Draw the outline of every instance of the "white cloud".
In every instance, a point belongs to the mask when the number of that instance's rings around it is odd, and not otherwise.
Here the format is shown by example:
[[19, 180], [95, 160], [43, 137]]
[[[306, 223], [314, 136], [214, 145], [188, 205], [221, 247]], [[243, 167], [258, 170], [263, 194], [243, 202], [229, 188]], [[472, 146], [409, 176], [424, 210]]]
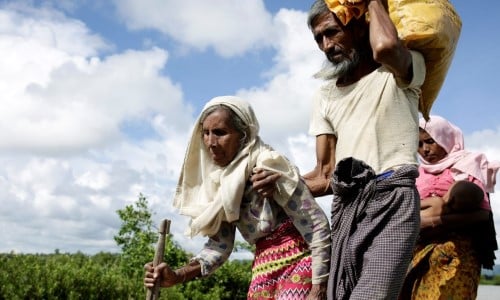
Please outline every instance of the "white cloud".
[[[156, 115], [173, 114], [169, 124], [176, 127], [186, 125], [183, 116], [188, 115], [190, 109], [182, 104], [182, 91], [159, 73], [166, 61], [166, 52], [157, 48], [147, 51], [129, 51], [111, 56], [102, 60], [95, 58], [80, 58], [80, 65], [69, 59], [63, 65], [47, 69], [49, 74], [45, 84], [25, 82], [17, 88], [6, 87], [12, 96], [6, 99], [9, 109], [0, 111], [0, 148], [19, 151], [25, 150], [58, 153], [66, 151], [76, 151], [93, 146], [102, 146], [120, 139], [120, 125], [128, 120], [143, 120], [148, 123]], [[36, 61], [36, 53], [32, 53], [31, 60]], [[10, 82], [6, 74], [4, 81]]]
[[[167, 63], [168, 53], [158, 48], [142, 51], [131, 50], [99, 58], [101, 52], [109, 48], [98, 35], [91, 33], [83, 22], [67, 18], [59, 12], [47, 8], [33, 9], [27, 6], [10, 5], [0, 8], [0, 22], [3, 31], [0, 37], [0, 50], [5, 54], [0, 60], [0, 90], [3, 108], [0, 112], [0, 198], [2, 202], [0, 213], [1, 240], [7, 241], [0, 246], [0, 251], [49, 252], [54, 250], [91, 252], [116, 249], [113, 237], [120, 225], [116, 210], [135, 201], [139, 193], [145, 193], [153, 206], [166, 214], [172, 210], [168, 203], [183, 155], [179, 145], [184, 148], [187, 132], [192, 123], [191, 108], [182, 102], [182, 90], [160, 73]], [[136, 138], [133, 133], [123, 129], [129, 122], [151, 131], [151, 136]]]
[[227, 57], [235, 55], [240, 55], [251, 49], [256, 49], [268, 46], [273, 43], [275, 35], [271, 21], [272, 17], [265, 9], [263, 1], [259, 0], [233, 1], [222, 0], [202, 1], [180, 1], [170, 0], [166, 1], [144, 0], [116, 0], [115, 4], [120, 15], [128, 27], [132, 29], [153, 29], [161, 32], [189, 48], [199, 50], [210, 48], [214, 49], [219, 55]]
[[289, 154], [287, 137], [307, 133], [308, 129], [312, 95], [316, 88], [321, 83], [311, 77], [319, 69], [323, 61], [323, 53], [315, 46], [311, 33], [306, 25], [306, 14], [302, 12], [282, 9], [275, 17], [274, 21], [278, 35], [276, 42], [276, 54], [274, 58], [274, 64], [268, 72], [269, 82], [263, 86], [239, 90], [238, 95], [250, 101], [256, 111], [261, 127], [261, 133], [264, 140], [279, 150], [284, 151]]

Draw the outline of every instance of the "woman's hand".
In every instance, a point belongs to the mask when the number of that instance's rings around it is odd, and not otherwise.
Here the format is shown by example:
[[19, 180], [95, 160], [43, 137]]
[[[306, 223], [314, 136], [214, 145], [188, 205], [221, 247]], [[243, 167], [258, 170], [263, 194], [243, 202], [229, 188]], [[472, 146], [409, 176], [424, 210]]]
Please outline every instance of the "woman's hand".
[[258, 194], [261, 198], [271, 197], [276, 190], [276, 181], [280, 178], [281, 174], [272, 171], [256, 168], [250, 178], [253, 185], [253, 188]]
[[327, 287], [327, 282], [322, 283], [318, 284], [313, 284], [311, 290], [308, 295], [306, 299], [307, 300], [320, 300], [327, 299], [326, 295], [328, 294], [326, 293]]
[[422, 202], [420, 214], [421, 219], [420, 226], [421, 229], [431, 229], [442, 224], [441, 216], [443, 213], [443, 209], [446, 204], [442, 197], [437, 196], [434, 196], [423, 199]]
[[153, 288], [158, 279], [161, 287], [170, 287], [182, 281], [182, 280], [166, 263], [162, 263], [153, 269], [152, 261], [144, 266], [145, 271], [144, 284], [145, 288]]

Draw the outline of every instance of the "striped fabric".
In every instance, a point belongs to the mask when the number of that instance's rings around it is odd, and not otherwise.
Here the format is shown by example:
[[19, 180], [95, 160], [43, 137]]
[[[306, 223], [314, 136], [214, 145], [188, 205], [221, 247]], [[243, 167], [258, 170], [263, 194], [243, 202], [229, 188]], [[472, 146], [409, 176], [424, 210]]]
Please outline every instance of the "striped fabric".
[[257, 241], [255, 257], [252, 268], [252, 280], [250, 284], [248, 295], [248, 299], [268, 299], [297, 300], [306, 299], [307, 295], [312, 287], [311, 279], [312, 273], [310, 252], [304, 239], [293, 225], [292, 221], [288, 219], [281, 225], [270, 235]]

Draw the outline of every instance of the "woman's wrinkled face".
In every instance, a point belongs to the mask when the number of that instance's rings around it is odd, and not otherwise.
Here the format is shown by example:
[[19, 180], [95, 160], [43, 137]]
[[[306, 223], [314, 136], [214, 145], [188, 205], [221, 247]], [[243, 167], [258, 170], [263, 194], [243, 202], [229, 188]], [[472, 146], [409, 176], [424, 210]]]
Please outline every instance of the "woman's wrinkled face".
[[242, 134], [233, 127], [231, 122], [229, 113], [223, 109], [217, 109], [206, 117], [202, 124], [203, 136], [203, 141], [215, 164], [222, 167], [227, 166], [234, 158], [240, 149]]
[[442, 159], [447, 156], [447, 152], [439, 145], [436, 142], [425, 130], [421, 129], [419, 131], [419, 143], [418, 152], [422, 157], [426, 161], [433, 164], [436, 163]]

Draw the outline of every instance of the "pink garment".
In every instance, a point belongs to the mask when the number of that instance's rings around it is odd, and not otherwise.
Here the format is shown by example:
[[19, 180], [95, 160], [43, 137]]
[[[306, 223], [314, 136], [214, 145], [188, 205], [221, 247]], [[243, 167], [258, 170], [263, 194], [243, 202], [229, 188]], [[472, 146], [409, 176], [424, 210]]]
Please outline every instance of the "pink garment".
[[[426, 172], [422, 167], [419, 167], [420, 176], [416, 180], [416, 184], [421, 200], [425, 201], [424, 199], [429, 197], [436, 196], [443, 197], [447, 192], [451, 186], [455, 181], [453, 177], [450, 169], [445, 169], [442, 173], [438, 174], [434, 174]], [[483, 209], [487, 210], [491, 210], [491, 208], [486, 193], [480, 206]], [[483, 184], [478, 180], [471, 176], [468, 176], [467, 180], [476, 184], [481, 187], [482, 190], [485, 191]]]
[[419, 126], [427, 132], [448, 154], [439, 162], [432, 164], [426, 161], [420, 156], [421, 164], [421, 168], [428, 173], [435, 174], [440, 174], [446, 169], [450, 169], [454, 180], [463, 180], [471, 176], [475, 178], [481, 182], [486, 192], [490, 193], [494, 192], [494, 188], [496, 181], [496, 175], [500, 166], [500, 161], [493, 161], [489, 162], [483, 153], [474, 153], [464, 150], [464, 140], [462, 131], [456, 126], [440, 116], [432, 115], [427, 123], [422, 117], [419, 122]]

